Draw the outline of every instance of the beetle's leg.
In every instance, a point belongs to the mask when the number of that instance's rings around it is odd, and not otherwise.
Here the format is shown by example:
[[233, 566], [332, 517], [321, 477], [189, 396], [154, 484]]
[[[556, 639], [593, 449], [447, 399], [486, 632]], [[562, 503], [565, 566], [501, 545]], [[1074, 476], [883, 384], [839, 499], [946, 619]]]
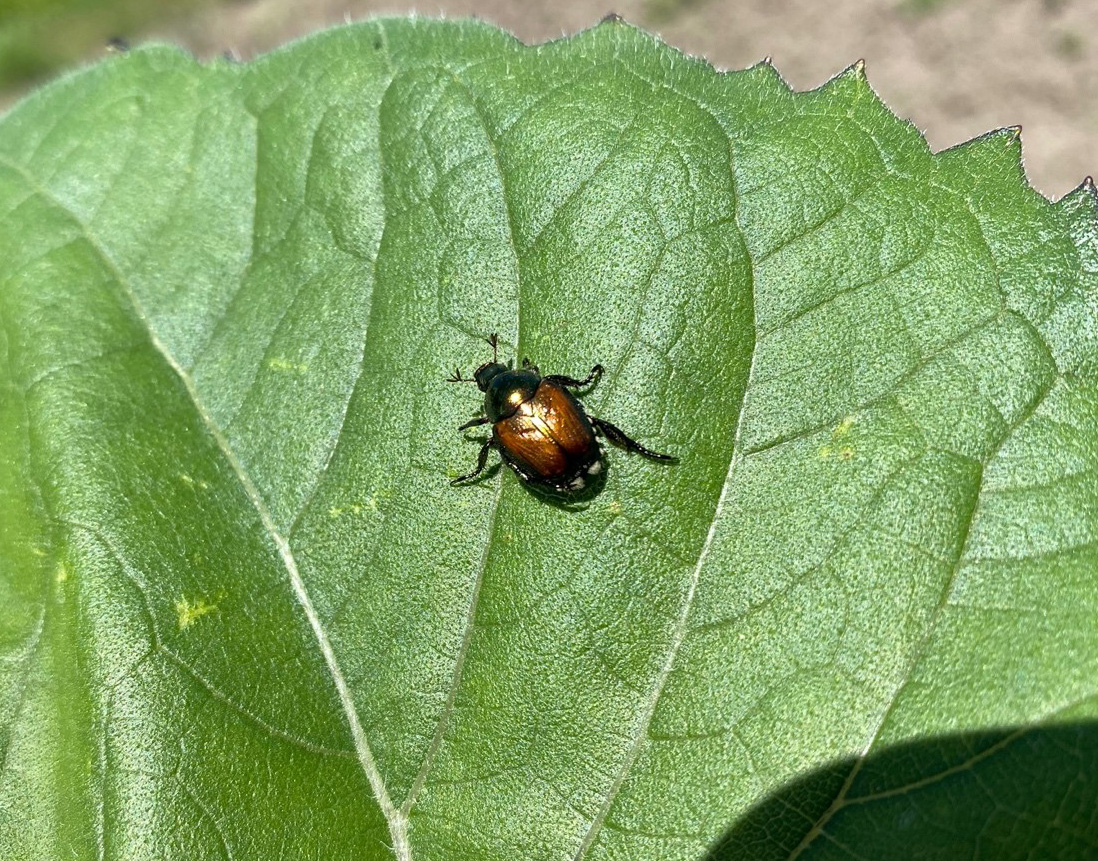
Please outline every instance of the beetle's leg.
[[460, 369], [455, 369], [454, 374], [445, 380], [452, 383], [475, 382], [477, 381], [475, 379], [465, 378], [461, 375]]
[[494, 446], [495, 442], [493, 438], [489, 438], [482, 446], [479, 453], [476, 467], [473, 471], [452, 480], [450, 485], [455, 485], [477, 477], [485, 468], [489, 450]]
[[583, 388], [589, 385], [602, 375], [604, 369], [600, 364], [596, 364], [586, 378], [582, 380], [563, 375], [547, 375], [544, 379], [561, 385], [576, 388]]
[[489, 422], [489, 418], [486, 416], [480, 416], [472, 419], [459, 427], [458, 430], [463, 431], [469, 428], [485, 424]]
[[532, 369], [536, 373], [540, 373], [540, 369], [535, 365], [525, 356], [522, 360], [522, 369]]
[[613, 443], [629, 451], [638, 453], [651, 459], [674, 462], [678, 459], [671, 455], [654, 452], [648, 449], [629, 437], [617, 427], [610, 422], [592, 416], [588, 416], [595, 428], [603, 433]]

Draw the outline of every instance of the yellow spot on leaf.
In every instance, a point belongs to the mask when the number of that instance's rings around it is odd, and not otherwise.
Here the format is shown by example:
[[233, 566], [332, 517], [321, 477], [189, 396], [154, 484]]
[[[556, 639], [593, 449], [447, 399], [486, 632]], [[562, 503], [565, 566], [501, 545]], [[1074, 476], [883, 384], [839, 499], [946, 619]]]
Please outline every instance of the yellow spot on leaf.
[[393, 498], [392, 488], [385, 487], [373, 492], [364, 505], [372, 511], [378, 511], [378, 503]]
[[175, 605], [180, 631], [190, 627], [201, 617], [215, 611], [218, 605], [209, 603], [203, 598], [197, 598], [193, 603], [182, 595]]
[[64, 584], [69, 578], [71, 572], [69, 565], [65, 562], [60, 562], [55, 573], [55, 582], [59, 585]]
[[360, 515], [367, 510], [375, 513], [379, 511], [379, 502], [392, 498], [392, 491], [388, 488], [384, 488], [373, 493], [365, 500], [347, 503], [341, 506], [332, 506], [328, 512], [330, 517], [339, 518], [345, 514]]
[[303, 363], [294, 362], [284, 358], [275, 357], [268, 360], [267, 364], [268, 368], [275, 371], [284, 372], [305, 373], [308, 369], [308, 365]]
[[824, 459], [836, 456], [844, 460], [852, 459], [855, 450], [853, 446], [848, 443], [840, 446], [839, 442], [848, 436], [856, 421], [852, 415], [844, 418], [831, 431], [831, 444], [824, 444], [819, 449], [819, 458]]
[[206, 481], [200, 479], [196, 479], [189, 475], [181, 473], [179, 477], [181, 481], [189, 486], [196, 487], [203, 490], [208, 489], [209, 485]]

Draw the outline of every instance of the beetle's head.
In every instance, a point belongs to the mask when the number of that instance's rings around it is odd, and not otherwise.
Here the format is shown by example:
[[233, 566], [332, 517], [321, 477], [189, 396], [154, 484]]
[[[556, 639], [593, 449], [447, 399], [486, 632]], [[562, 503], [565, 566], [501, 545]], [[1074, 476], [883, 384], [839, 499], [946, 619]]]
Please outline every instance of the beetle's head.
[[474, 378], [479, 388], [482, 392], [486, 392], [491, 381], [500, 374], [508, 370], [508, 366], [493, 360], [482, 365], [474, 372]]

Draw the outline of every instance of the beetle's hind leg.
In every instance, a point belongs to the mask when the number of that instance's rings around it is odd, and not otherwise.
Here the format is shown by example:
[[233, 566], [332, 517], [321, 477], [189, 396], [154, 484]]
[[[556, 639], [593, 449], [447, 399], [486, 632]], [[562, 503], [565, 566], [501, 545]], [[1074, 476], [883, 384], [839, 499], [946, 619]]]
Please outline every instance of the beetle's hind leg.
[[583, 388], [589, 385], [601, 376], [603, 372], [603, 368], [600, 364], [596, 364], [585, 379], [581, 380], [564, 375], [548, 375], [543, 378], [548, 381], [572, 388]]
[[479, 453], [476, 467], [473, 471], [452, 480], [450, 485], [456, 485], [477, 477], [484, 471], [490, 449], [494, 447], [495, 443], [494, 439], [490, 437], [482, 446]]
[[675, 456], [651, 451], [629, 437], [617, 427], [611, 423], [593, 416], [588, 416], [594, 427], [605, 435], [609, 441], [629, 451], [634, 452], [655, 460], [674, 462], [678, 460]]

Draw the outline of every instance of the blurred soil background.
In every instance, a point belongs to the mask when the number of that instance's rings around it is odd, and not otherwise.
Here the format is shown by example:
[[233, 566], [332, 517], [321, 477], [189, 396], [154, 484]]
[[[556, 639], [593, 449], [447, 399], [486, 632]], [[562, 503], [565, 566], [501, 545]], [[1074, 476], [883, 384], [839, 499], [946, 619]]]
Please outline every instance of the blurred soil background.
[[101, 57], [112, 37], [135, 45], [148, 40], [172, 40], [204, 58], [230, 52], [244, 60], [319, 28], [380, 14], [475, 16], [497, 23], [528, 42], [545, 41], [589, 27], [611, 10], [652, 31], [686, 52], [704, 56], [720, 69], [742, 68], [767, 56], [797, 90], [816, 87], [859, 58], [865, 58], [870, 82], [892, 109], [924, 131], [933, 149], [943, 149], [998, 127], [1020, 125], [1028, 175], [1035, 188], [1056, 199], [1098, 170], [1098, 2], [1094, 0], [595, 0], [564, 0], [542, 4], [519, 0], [422, 0], [419, 5], [402, 5], [396, 0], [5, 0], [0, 0], [0, 110], [5, 110], [22, 94], [66, 68]]

